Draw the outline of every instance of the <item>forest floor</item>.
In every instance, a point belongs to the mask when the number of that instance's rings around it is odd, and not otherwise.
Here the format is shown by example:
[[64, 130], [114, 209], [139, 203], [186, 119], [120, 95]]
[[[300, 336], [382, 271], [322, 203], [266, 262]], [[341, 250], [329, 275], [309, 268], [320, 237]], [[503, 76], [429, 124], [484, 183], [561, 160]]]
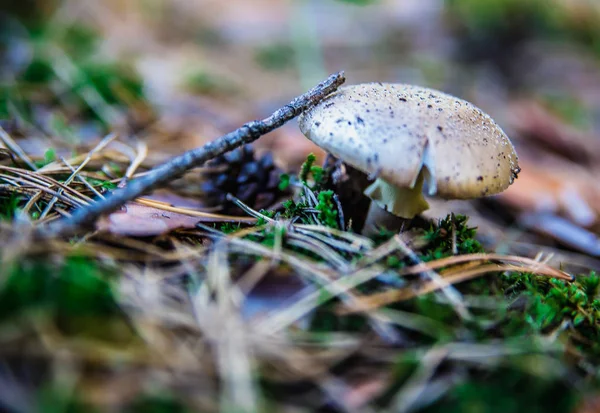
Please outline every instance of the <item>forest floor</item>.
[[[600, 6], [586, 0], [310, 1], [238, 0], [185, 2], [56, 0], [9, 5], [0, 15], [0, 407], [11, 412], [88, 412], [93, 411], [198, 412], [593, 412], [600, 411], [600, 45]], [[341, 69], [348, 84], [382, 81], [416, 84], [438, 89], [475, 103], [500, 124], [516, 147], [522, 172], [511, 187], [497, 196], [469, 201], [430, 200], [431, 208], [398, 232], [383, 228], [364, 236], [359, 230], [369, 204], [359, 189], [366, 179], [350, 171], [346, 181], [336, 180], [341, 168], [301, 134], [296, 121], [289, 122], [251, 144], [218, 156], [71, 233], [40, 237], [46, 227], [73, 219], [75, 213], [149, 174], [171, 158], [204, 145], [254, 119], [262, 119]]]

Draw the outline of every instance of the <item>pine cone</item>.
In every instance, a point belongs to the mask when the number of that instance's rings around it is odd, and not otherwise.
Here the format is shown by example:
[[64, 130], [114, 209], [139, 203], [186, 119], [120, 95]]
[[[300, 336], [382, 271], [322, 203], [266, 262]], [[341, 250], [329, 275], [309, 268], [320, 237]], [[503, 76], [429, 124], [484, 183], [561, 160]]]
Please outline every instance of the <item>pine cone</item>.
[[221, 206], [221, 212], [228, 214], [240, 214], [241, 210], [231, 202], [226, 200], [226, 195], [230, 193], [255, 210], [270, 208], [277, 199], [290, 194], [289, 190], [281, 191], [278, 187], [282, 171], [274, 165], [272, 154], [268, 153], [257, 159], [253, 149], [250, 145], [246, 145], [209, 161], [203, 169], [203, 182], [201, 186], [206, 206], [212, 207]]

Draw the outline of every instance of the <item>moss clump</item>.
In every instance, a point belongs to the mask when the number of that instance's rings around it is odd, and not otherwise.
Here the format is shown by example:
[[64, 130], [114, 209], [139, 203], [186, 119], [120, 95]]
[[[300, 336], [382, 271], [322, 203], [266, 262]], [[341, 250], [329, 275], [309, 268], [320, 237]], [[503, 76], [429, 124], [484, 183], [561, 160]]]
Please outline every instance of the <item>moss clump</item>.
[[[531, 362], [525, 357], [508, 359], [507, 366], [501, 366], [491, 371], [475, 371], [475, 376], [480, 375], [480, 379], [466, 381], [454, 387], [450, 393], [432, 405], [419, 411], [423, 413], [443, 412], [448, 413], [484, 413], [525, 412], [530, 413], [559, 412], [571, 412], [577, 402], [576, 392], [564, 380], [551, 373], [544, 376], [524, 371], [517, 364]], [[531, 360], [536, 363], [540, 363], [541, 359]]]
[[320, 167], [313, 164], [316, 162], [316, 156], [311, 152], [307, 157], [306, 161], [302, 165], [299, 173], [298, 178], [300, 182], [306, 185], [311, 189], [316, 190], [320, 188], [323, 183], [324, 175], [324, 170]]
[[21, 201], [21, 197], [16, 194], [12, 193], [4, 197], [0, 197], [0, 221], [12, 221], [12, 220], [17, 212]]
[[337, 207], [335, 203], [334, 197], [334, 193], [331, 189], [326, 191], [320, 191], [318, 194], [318, 203], [316, 209], [320, 211], [320, 217], [319, 217], [324, 225], [333, 228], [339, 228]]
[[468, 216], [451, 214], [439, 222], [437, 226], [431, 224], [424, 237], [429, 242], [421, 254], [422, 261], [429, 261], [454, 255], [454, 248], [458, 255], [485, 252], [482, 246], [476, 239], [477, 228], [468, 226]]
[[570, 283], [560, 280], [542, 277], [527, 273], [523, 274], [508, 273], [503, 276], [501, 280], [503, 289], [510, 300], [516, 304], [509, 314], [510, 320], [507, 324], [507, 330], [513, 333], [530, 334], [547, 334], [556, 331], [564, 338], [570, 347], [570, 352], [575, 353], [578, 358], [583, 357], [590, 363], [596, 365], [600, 364], [600, 275], [593, 271], [588, 274], [577, 276], [574, 282]]
[[[301, 190], [299, 199], [291, 199], [283, 203], [284, 210], [279, 215], [284, 218], [293, 220], [303, 224], [317, 224], [316, 217], [322, 225], [333, 228], [339, 229], [338, 206], [335, 200], [335, 193], [331, 190], [325, 189], [325, 185], [327, 181], [327, 173], [322, 167], [314, 165], [316, 161], [316, 156], [312, 153], [307, 156], [306, 160], [302, 165], [298, 177], [294, 179], [287, 174], [283, 174], [280, 179], [280, 187], [286, 188], [295, 181], [299, 183]], [[313, 196], [308, 196], [310, 191]], [[316, 197], [316, 203], [313, 201]], [[271, 216], [277, 216], [277, 213]]]
[[[512, 54], [506, 52], [516, 52], [516, 47], [526, 41], [539, 39], [578, 44], [586, 48], [593, 54], [600, 57], [600, 32], [598, 28], [598, 15], [590, 4], [587, 15], [584, 1], [580, 10], [575, 7], [569, 7], [559, 1], [535, 0], [446, 0], [446, 13], [457, 30], [459, 38], [466, 43], [462, 47], [471, 46], [476, 50], [466, 52], [491, 58], [493, 53], [501, 54], [504, 58]], [[487, 50], [483, 49], [487, 45]]]
[[[430, 223], [428, 228], [423, 230], [422, 237], [426, 244], [419, 250], [417, 255], [419, 260], [427, 262], [447, 257], [454, 255], [458, 255], [484, 252], [483, 246], [477, 241], [476, 236], [477, 228], [468, 226], [468, 217], [461, 215], [451, 214], [437, 223]], [[407, 265], [414, 264], [414, 262], [410, 260], [402, 253], [387, 256], [387, 265], [392, 268], [402, 268]], [[387, 241], [397, 233], [382, 228], [379, 233], [373, 236], [374, 240], [379, 245]]]
[[238, 92], [237, 88], [231, 80], [214, 73], [212, 73], [203, 69], [199, 69], [188, 76], [184, 83], [186, 90], [196, 94], [216, 96], [221, 95], [234, 94]]
[[111, 271], [88, 257], [66, 257], [63, 263], [56, 264], [39, 257], [3, 265], [5, 275], [0, 286], [0, 324], [12, 322], [15, 318], [22, 319], [41, 316], [46, 317], [57, 326], [64, 335], [82, 335], [98, 339], [113, 340], [131, 339], [132, 332], [122, 311], [118, 306], [111, 282]]
[[277, 43], [268, 45], [258, 48], [255, 53], [255, 61], [262, 67], [268, 70], [279, 71], [291, 68], [293, 66], [295, 54], [293, 47], [289, 44], [283, 43]]

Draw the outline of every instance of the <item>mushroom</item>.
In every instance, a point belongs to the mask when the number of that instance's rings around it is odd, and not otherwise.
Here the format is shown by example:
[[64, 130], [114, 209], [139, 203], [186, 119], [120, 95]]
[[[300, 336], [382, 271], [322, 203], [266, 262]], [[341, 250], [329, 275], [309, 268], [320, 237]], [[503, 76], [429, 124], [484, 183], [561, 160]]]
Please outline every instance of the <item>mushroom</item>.
[[299, 122], [300, 129], [311, 141], [348, 164], [376, 179], [364, 192], [372, 200], [369, 215], [377, 214], [372, 204], [396, 216], [409, 219], [429, 208], [422, 192], [448, 199], [465, 199], [481, 197], [502, 192], [513, 182], [519, 171], [517, 155], [511, 142], [495, 121], [471, 103], [436, 90], [407, 84], [369, 83], [343, 87], [301, 115]]

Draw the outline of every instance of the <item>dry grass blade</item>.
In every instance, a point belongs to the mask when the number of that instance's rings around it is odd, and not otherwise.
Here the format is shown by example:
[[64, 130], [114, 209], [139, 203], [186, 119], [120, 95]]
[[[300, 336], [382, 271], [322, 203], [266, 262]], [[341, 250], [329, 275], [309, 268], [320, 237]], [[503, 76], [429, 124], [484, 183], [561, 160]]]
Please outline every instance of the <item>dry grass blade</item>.
[[[70, 187], [36, 171], [37, 172], [28, 171], [23, 169], [3, 166], [0, 166], [0, 171], [5, 171], [20, 177], [16, 180], [26, 185], [30, 185], [38, 188], [42, 187], [49, 188], [55, 187], [62, 190], [65, 196], [72, 199], [75, 204], [86, 205], [93, 201], [92, 199]], [[10, 179], [17, 179], [8, 175], [7, 175], [3, 175]]]
[[217, 214], [181, 207], [174, 207], [164, 202], [145, 198], [138, 198], [134, 201], [136, 203], [162, 210], [178, 213], [185, 215], [207, 218], [215, 220], [250, 223], [254, 223], [257, 219], [250, 217], [233, 216]]
[[35, 205], [37, 201], [41, 199], [44, 193], [41, 191], [37, 191], [36, 193], [31, 196], [25, 205], [22, 210], [25, 213], [29, 213], [29, 212], [34, 205]]
[[78, 207], [86, 205], [87, 202], [69, 194], [62, 194], [49, 188], [47, 185], [41, 185], [24, 178], [14, 177], [10, 177], [0, 173], [0, 179], [1, 179], [11, 184], [11, 186], [16, 187], [15, 192], [25, 193], [27, 192], [22, 190], [27, 188], [19, 188], [20, 185], [36, 189], [36, 191], [31, 191], [31, 196], [34, 196], [40, 192], [47, 194], [53, 197], [56, 197], [66, 204], [72, 207]]
[[72, 167], [72, 166], [66, 159], [62, 158], [61, 159], [61, 160], [67, 167], [76, 178], [82, 183], [93, 193], [99, 198], [103, 198], [103, 195], [95, 189], [93, 185], [90, 184], [87, 180], [82, 177], [80, 173], [76, 173], [76, 169]]
[[132, 161], [125, 173], [122, 183], [132, 178], [136, 171], [144, 161], [148, 154], [148, 145], [144, 142], [137, 142], [137, 149], [135, 158]]
[[[452, 285], [448, 283], [434, 271], [428, 268], [423, 268], [425, 269], [419, 272], [424, 274], [435, 284], [448, 299], [456, 313], [463, 319], [468, 320], [472, 318], [472, 317], [463, 301], [462, 296]], [[401, 239], [399, 235], [395, 235], [392, 239], [397, 243], [400, 251], [404, 254], [412, 261], [418, 265], [422, 264], [416, 253]]]
[[[89, 168], [93, 167], [99, 169], [102, 164], [107, 161], [111, 161], [120, 164], [131, 162], [132, 158], [113, 148], [109, 147], [100, 152], [92, 153], [94, 154], [87, 153], [83, 153], [72, 157], [66, 160], [72, 165], [76, 165], [82, 163], [91, 154], [91, 158], [87, 164]], [[54, 161], [39, 169], [37, 172], [45, 174], [52, 174], [69, 172], [57, 161]], [[97, 179], [102, 179], [102, 175], [97, 175]]]
[[336, 250], [317, 240], [301, 234], [290, 233], [287, 242], [288, 245], [301, 248], [323, 258], [327, 262], [339, 270], [341, 277], [351, 269], [349, 262], [336, 252]]
[[294, 228], [301, 229], [309, 230], [315, 232], [323, 233], [327, 235], [332, 235], [348, 241], [351, 245], [355, 245], [358, 248], [372, 249], [374, 242], [368, 238], [350, 232], [342, 231], [337, 229], [319, 225], [294, 224]]
[[[200, 300], [193, 300], [196, 304], [195, 309], [199, 324], [208, 337], [212, 342], [223, 386], [221, 394], [221, 406], [225, 406], [236, 411], [258, 412], [256, 398], [257, 390], [253, 375], [251, 347], [247, 340], [247, 333], [236, 307], [235, 288], [231, 282], [227, 254], [228, 244], [220, 242], [212, 250], [208, 258], [207, 271], [207, 280], [198, 291], [204, 298]], [[213, 316], [206, 319], [209, 314]], [[213, 295], [215, 300], [210, 299]]]
[[573, 281], [573, 276], [563, 271], [556, 269], [545, 264], [530, 258], [511, 255], [504, 255], [489, 253], [479, 253], [475, 254], [467, 254], [448, 257], [425, 263], [420, 263], [402, 270], [399, 273], [400, 276], [417, 274], [423, 271], [436, 269], [459, 263], [483, 261], [499, 261], [525, 265], [526, 271], [546, 275], [568, 281]]
[[[538, 263], [535, 267], [531, 266], [522, 266], [507, 264], [481, 264], [479, 267], [464, 269], [463, 267], [456, 269], [449, 269], [440, 274], [446, 284], [456, 284], [489, 273], [508, 271], [515, 272], [532, 272], [537, 274], [571, 281], [572, 277], [561, 276], [557, 277], [561, 272], [549, 266]], [[363, 311], [370, 311], [390, 304], [433, 292], [441, 288], [441, 284], [431, 281], [416, 288], [412, 287], [392, 290], [361, 297], [360, 302]], [[437, 268], [436, 261], [432, 261], [431, 263], [423, 264], [400, 271], [398, 275], [407, 275], [421, 273], [423, 265], [432, 264], [429, 268]], [[340, 314], [348, 314], [356, 310], [346, 308], [338, 310]], [[486, 254], [471, 254], [479, 257]], [[522, 257], [510, 257], [514, 260]], [[450, 259], [443, 259], [437, 261], [448, 260]], [[461, 258], [459, 256], [450, 258]]]
[[10, 136], [0, 125], [0, 139], [6, 146], [10, 151], [20, 159], [32, 170], [38, 170], [35, 164], [23, 150]]
[[262, 219], [270, 223], [275, 223], [275, 220], [251, 208], [245, 204], [240, 200], [231, 194], [227, 194], [226, 197], [227, 201], [233, 202], [234, 204], [249, 215], [257, 219]]
[[[88, 154], [84, 160], [72, 173], [63, 183], [63, 185], [68, 186], [75, 178], [79, 173], [87, 164], [92, 158], [93, 154], [99, 152], [118, 136], [115, 134], [109, 134], [98, 143]], [[59, 198], [54, 197], [50, 201], [40, 216], [41, 219], [45, 218], [48, 213], [52, 208], [58, 199]], [[63, 190], [59, 188], [58, 193], [62, 194]]]
[[418, 400], [422, 398], [427, 388], [427, 384], [432, 378], [436, 370], [448, 355], [448, 351], [442, 347], [434, 347], [421, 358], [421, 363], [418, 369], [400, 390], [394, 398], [393, 404], [394, 406], [394, 412], [405, 413], [413, 411]]
[[[255, 327], [258, 331], [262, 331], [266, 334], [274, 334], [284, 329], [309, 314], [315, 309], [327, 302], [337, 297], [342, 298], [346, 307], [354, 308], [356, 296], [351, 293], [354, 288], [362, 284], [375, 278], [380, 274], [380, 270], [368, 269], [364, 269], [334, 281], [321, 286], [321, 289], [307, 296], [300, 299], [284, 310], [272, 315], [263, 321], [257, 323]], [[382, 313], [380, 314], [374, 313], [369, 315], [375, 318], [376, 324], [383, 323], [387, 325], [391, 323], [390, 319]], [[391, 334], [390, 337], [395, 337], [395, 334]]]
[[[339, 251], [343, 251], [356, 254], [363, 252], [371, 248], [372, 244], [365, 242], [363, 244], [361, 237], [357, 236], [354, 238], [346, 238], [346, 240], [350, 242], [344, 242], [335, 238], [336, 233], [333, 231], [322, 231], [316, 230], [308, 226], [308, 228], [294, 224], [290, 226], [293, 231], [292, 233], [298, 233], [317, 240], [324, 244], [326, 244]], [[315, 228], [321, 228], [332, 229], [328, 227], [312, 226]]]
[[[346, 286], [340, 284], [349, 277], [344, 277], [336, 282], [330, 282], [336, 277], [328, 271], [323, 269], [323, 265], [319, 265], [285, 250], [277, 252], [258, 243], [232, 237], [220, 238], [230, 244], [231, 250], [242, 254], [266, 257], [276, 261], [280, 260], [291, 266], [310, 281], [315, 282], [322, 288], [319, 294], [311, 297], [307, 303], [303, 298], [300, 304], [268, 318], [267, 323], [272, 323], [277, 317], [281, 318], [283, 313], [283, 319], [273, 325], [264, 327], [265, 331], [273, 333], [293, 323], [309, 313], [319, 305], [335, 297], [339, 296], [346, 305], [353, 306], [355, 298], [354, 294], [351, 290], [356, 285]], [[396, 335], [390, 327], [385, 317], [380, 315], [370, 315], [373, 328], [388, 341], [396, 340]], [[375, 277], [380, 273], [379, 269], [369, 269], [365, 271], [369, 275], [360, 274], [366, 280], [359, 279], [357, 285]], [[321, 303], [319, 297], [323, 300]]]

